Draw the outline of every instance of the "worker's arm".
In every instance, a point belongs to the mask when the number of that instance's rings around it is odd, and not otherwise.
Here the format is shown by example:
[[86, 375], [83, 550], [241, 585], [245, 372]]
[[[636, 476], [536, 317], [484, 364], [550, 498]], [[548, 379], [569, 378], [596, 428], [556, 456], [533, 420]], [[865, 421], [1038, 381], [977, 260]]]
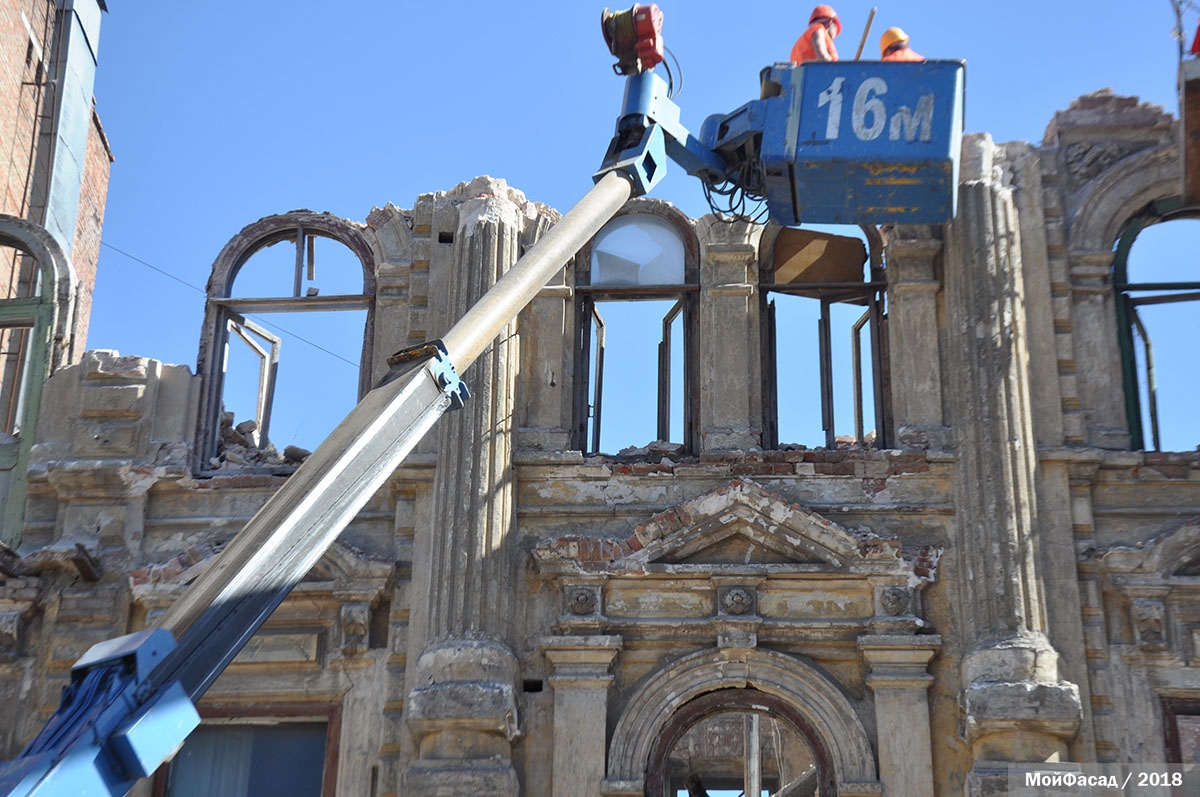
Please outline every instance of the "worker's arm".
[[831, 42], [828, 32], [822, 27], [818, 27], [811, 35], [811, 40], [817, 60], [831, 62], [836, 60], [829, 45]]

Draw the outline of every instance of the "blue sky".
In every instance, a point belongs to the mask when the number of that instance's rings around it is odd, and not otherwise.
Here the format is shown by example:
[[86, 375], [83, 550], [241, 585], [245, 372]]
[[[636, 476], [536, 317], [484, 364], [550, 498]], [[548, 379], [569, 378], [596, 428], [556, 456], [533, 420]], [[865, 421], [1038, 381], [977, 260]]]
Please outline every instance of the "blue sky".
[[[152, 3], [116, 2], [104, 18], [96, 89], [97, 107], [115, 154], [88, 346], [195, 366], [203, 306], [202, 288], [217, 252], [243, 226], [265, 215], [303, 207], [363, 221], [373, 206], [411, 207], [416, 197], [485, 174], [503, 178], [530, 197], [564, 211], [584, 193], [610, 139], [623, 88], [599, 32], [600, 4], [576, 2], [524, 5], [477, 2], [419, 3], [236, 2]], [[900, 25], [911, 35], [913, 48], [928, 57], [966, 60], [966, 130], [990, 132], [996, 141], [1039, 141], [1054, 112], [1079, 96], [1105, 87], [1176, 112], [1177, 46], [1171, 2], [1057, 2], [1023, 5], [911, 0], [879, 7], [864, 56], [876, 58], [878, 37], [887, 26]], [[729, 111], [758, 96], [758, 70], [786, 57], [812, 6], [778, 2], [725, 3], [666, 1], [664, 38], [682, 66], [681, 121], [695, 131], [708, 114]], [[697, 216], [706, 210], [699, 184], [676, 169], [655, 193]], [[869, 2], [835, 3], [846, 28], [837, 43], [844, 59], [852, 57], [871, 7]], [[321, 345], [356, 361], [359, 341], [331, 332]], [[352, 368], [325, 354], [330, 375]], [[1189, 44], [1198, 15], [1185, 16]]]

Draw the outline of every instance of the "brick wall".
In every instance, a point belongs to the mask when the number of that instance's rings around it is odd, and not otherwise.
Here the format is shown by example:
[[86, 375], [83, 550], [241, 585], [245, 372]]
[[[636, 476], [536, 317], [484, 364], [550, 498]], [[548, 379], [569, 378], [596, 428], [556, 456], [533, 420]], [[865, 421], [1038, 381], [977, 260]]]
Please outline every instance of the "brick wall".
[[70, 362], [78, 362], [85, 348], [100, 245], [111, 164], [113, 159], [109, 145], [97, 114], [93, 111], [87, 146], [72, 260], [79, 282], [77, 289], [78, 302], [73, 333], [74, 344]]
[[32, 165], [36, 153], [39, 113], [42, 104], [51, 100], [52, 87], [45, 85], [44, 61], [49, 59], [49, 43], [52, 39], [55, 14], [54, 3], [47, 0], [32, 5], [26, 0], [0, 0], [0, 162], [2, 169], [0, 192], [0, 212], [25, 217], [32, 186]]

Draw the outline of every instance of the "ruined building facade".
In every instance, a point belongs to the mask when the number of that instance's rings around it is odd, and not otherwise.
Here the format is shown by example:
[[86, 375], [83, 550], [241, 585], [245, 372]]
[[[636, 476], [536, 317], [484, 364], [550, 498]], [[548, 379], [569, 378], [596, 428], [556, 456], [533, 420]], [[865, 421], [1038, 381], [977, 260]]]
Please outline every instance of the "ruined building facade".
[[[209, 691], [200, 708], [206, 722], [173, 764], [138, 794], [185, 794], [202, 771], [219, 793], [252, 793], [264, 749], [321, 795], [675, 795], [695, 773], [712, 790], [754, 783], [783, 794], [902, 795], [1003, 794], [1011, 765], [1068, 768], [1081, 764], [1194, 760], [1200, 745], [1200, 454], [1159, 452], [1142, 425], [1121, 246], [1128, 231], [1187, 212], [1179, 203], [1178, 124], [1159, 108], [1100, 92], [1055, 115], [1039, 145], [966, 137], [957, 218], [948, 226], [869, 229], [854, 266], [805, 258], [793, 231], [687, 216], [657, 199], [632, 200], [616, 223], [645, 223], [679, 244], [668, 276], [611, 281], [589, 243], [466, 374], [472, 400], [442, 419]], [[97, 349], [46, 382], [20, 541], [0, 577], [0, 732], [0, 752], [11, 757], [51, 711], [71, 665], [92, 643], [152, 625], [305, 456], [269, 444], [270, 406], [303, 399], [269, 387], [273, 349], [247, 316], [280, 308], [365, 310], [360, 392], [385, 375], [388, 354], [439, 335], [559, 217], [499, 180], [482, 178], [350, 221], [304, 210], [258, 220], [233, 237], [213, 264], [197, 369]], [[863, 307], [875, 407], [858, 436], [810, 448], [780, 444], [777, 351], [771, 296], [788, 293]], [[683, 417], [654, 445], [598, 455], [593, 439], [597, 301], [650, 298], [670, 301], [683, 364]], [[265, 368], [253, 424], [226, 412], [224, 351], [240, 337], [258, 339]], [[295, 244], [296, 290], [258, 299], [233, 290], [240, 268], [270, 243]], [[301, 290], [313, 238], [345, 246], [360, 293], [329, 295]]]

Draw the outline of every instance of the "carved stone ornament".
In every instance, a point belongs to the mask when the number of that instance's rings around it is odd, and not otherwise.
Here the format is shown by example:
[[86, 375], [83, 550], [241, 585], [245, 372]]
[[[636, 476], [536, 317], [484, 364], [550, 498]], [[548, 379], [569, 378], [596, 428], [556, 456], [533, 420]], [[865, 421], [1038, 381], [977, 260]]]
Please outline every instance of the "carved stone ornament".
[[1163, 650], [1166, 645], [1165, 622], [1165, 607], [1162, 601], [1150, 599], [1134, 599], [1131, 604], [1132, 613], [1139, 646], [1146, 650]]
[[895, 617], [905, 614], [910, 610], [911, 598], [909, 591], [902, 587], [889, 587], [880, 594], [880, 607], [884, 615]]
[[370, 611], [369, 605], [365, 603], [350, 603], [343, 605], [341, 611], [341, 619], [343, 636], [342, 653], [349, 657], [360, 655], [368, 649], [369, 643]]
[[578, 616], [589, 615], [596, 612], [598, 604], [598, 597], [597, 592], [594, 588], [582, 586], [569, 589], [566, 596], [567, 609], [572, 614]]
[[755, 601], [753, 591], [744, 587], [731, 587], [725, 591], [721, 597], [721, 608], [726, 614], [741, 615], [749, 613], [753, 610]]

